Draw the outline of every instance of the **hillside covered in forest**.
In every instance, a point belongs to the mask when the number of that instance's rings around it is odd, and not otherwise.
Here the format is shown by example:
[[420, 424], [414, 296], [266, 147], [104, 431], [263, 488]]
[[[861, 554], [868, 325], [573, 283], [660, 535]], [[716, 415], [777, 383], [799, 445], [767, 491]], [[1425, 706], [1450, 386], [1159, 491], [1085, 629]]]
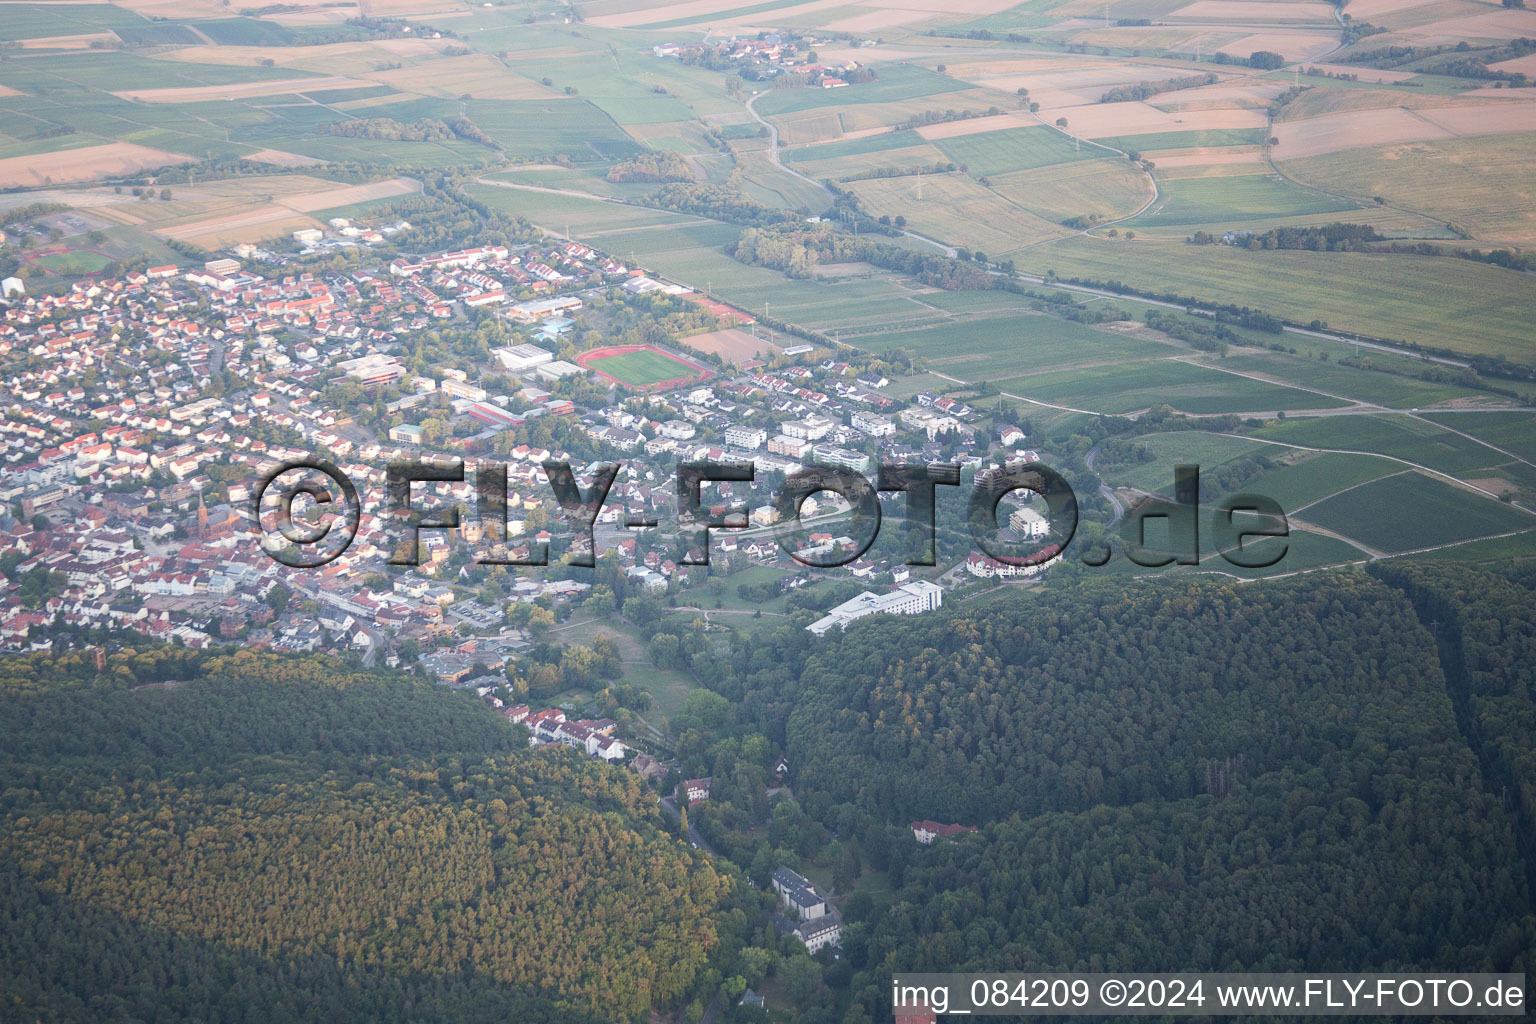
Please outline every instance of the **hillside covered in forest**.
[[[853, 1021], [880, 1020], [892, 971], [987, 970], [1529, 970], [1536, 941], [1529, 876], [1529, 766], [1536, 730], [1529, 654], [1536, 603], [1529, 579], [1464, 567], [1427, 566], [1313, 575], [1261, 585], [1174, 582], [1083, 586], [1067, 592], [998, 595], [915, 621], [872, 618], [807, 649], [784, 632], [736, 645], [722, 692], [736, 704], [739, 723], [787, 751], [805, 821], [769, 830], [769, 838], [825, 854], [845, 894]], [[979, 832], [924, 848], [904, 825], [922, 818], [979, 827]], [[726, 842], [752, 852], [736, 807], [716, 804], [704, 818]], [[872, 888], [857, 884], [860, 870], [886, 873]]]
[[731, 882], [660, 828], [659, 810], [637, 777], [561, 751], [528, 752], [525, 735], [473, 698], [393, 674], [354, 673], [325, 658], [294, 659], [248, 653], [211, 657], [173, 649], [113, 657], [102, 676], [78, 656], [0, 661], [0, 993], [0, 1019], [314, 1021], [438, 1020], [550, 1022], [642, 1019], [651, 1006], [672, 1003], [690, 986], [713, 948]]

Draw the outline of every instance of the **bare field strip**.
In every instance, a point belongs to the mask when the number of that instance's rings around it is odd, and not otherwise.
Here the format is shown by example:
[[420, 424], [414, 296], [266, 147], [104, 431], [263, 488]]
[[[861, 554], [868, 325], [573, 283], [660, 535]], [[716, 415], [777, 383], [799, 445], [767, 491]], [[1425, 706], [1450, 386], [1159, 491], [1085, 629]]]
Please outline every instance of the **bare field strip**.
[[311, 77], [208, 86], [179, 87], [128, 90], [112, 93], [120, 98], [149, 103], [181, 103], [244, 98], [302, 92], [306, 90], [369, 86], [375, 84], [365, 79], [340, 76], [327, 77]]
[[1041, 110], [1042, 117], [1050, 123], [1061, 117], [1067, 118], [1067, 130], [1072, 134], [1090, 138], [1220, 129], [1242, 129], [1263, 127], [1268, 123], [1266, 112], [1236, 109], [1185, 112], [1175, 115], [1140, 102], [1128, 102]]
[[1337, 32], [1331, 28], [1314, 30], [1304, 29], [1289, 30], [1281, 29], [1256, 33], [1232, 41], [1226, 45], [1230, 52], [1244, 54], [1262, 50], [1277, 52], [1288, 61], [1303, 61], [1317, 58], [1334, 50], [1338, 44]]
[[[404, 58], [431, 57], [441, 52], [448, 40], [409, 39], [368, 42], [347, 42], [309, 46], [192, 46], [162, 54], [163, 58], [188, 63], [255, 67], [270, 59], [279, 67], [345, 74], [374, 71]], [[405, 43], [403, 48], [390, 47], [386, 43]]]
[[320, 165], [327, 162], [321, 159], [272, 149], [264, 149], [248, 155], [244, 159], [276, 166], [289, 167], [300, 167]]
[[398, 196], [417, 193], [421, 190], [421, 183], [410, 178], [394, 178], [386, 181], [297, 195], [280, 200], [281, 204], [289, 209], [305, 213]]
[[80, 34], [30, 38], [16, 41], [23, 49], [81, 50], [92, 48], [93, 43], [108, 44], [118, 44], [118, 38], [112, 31]]
[[1036, 126], [1039, 122], [1027, 112], [1011, 112], [992, 116], [987, 116], [918, 127], [916, 131], [923, 139], [931, 141], [965, 136], [1010, 128]]
[[164, 238], [182, 241], [193, 241], [210, 238], [226, 238], [238, 241], [272, 237], [305, 227], [314, 227], [316, 221], [276, 202], [255, 207], [244, 207], [238, 212], [200, 219], [178, 225], [155, 228], [154, 233]]
[[1265, 164], [1263, 152], [1250, 148], [1243, 149], [1223, 147], [1148, 152], [1143, 152], [1143, 158], [1152, 161], [1159, 172], [1171, 169], [1241, 167]]
[[0, 186], [32, 186], [60, 182], [83, 181], [172, 165], [195, 162], [193, 157], [127, 143], [113, 143], [104, 145], [0, 160]]
[[1401, 107], [1332, 113], [1300, 121], [1279, 123], [1274, 126], [1275, 135], [1280, 141], [1275, 154], [1282, 159], [1299, 159], [1349, 149], [1471, 135], [1498, 134], [1536, 129], [1536, 103], [1518, 101], [1509, 103], [1472, 104], [1430, 109], [1409, 110]]
[[199, 18], [229, 18], [231, 13], [229, 8], [214, 0], [120, 0], [115, 5], [152, 20], [161, 19], [181, 21]]
[[771, 356], [780, 350], [765, 339], [755, 337], [749, 332], [738, 329], [727, 329], [680, 339], [683, 345], [701, 353], [719, 356], [729, 364], [736, 365], [766, 355]]
[[1197, 0], [1164, 16], [1167, 20], [1220, 22], [1225, 24], [1257, 21], [1266, 23], [1295, 22], [1328, 22], [1332, 20], [1332, 5], [1322, 3], [1288, 2], [1282, 0]]

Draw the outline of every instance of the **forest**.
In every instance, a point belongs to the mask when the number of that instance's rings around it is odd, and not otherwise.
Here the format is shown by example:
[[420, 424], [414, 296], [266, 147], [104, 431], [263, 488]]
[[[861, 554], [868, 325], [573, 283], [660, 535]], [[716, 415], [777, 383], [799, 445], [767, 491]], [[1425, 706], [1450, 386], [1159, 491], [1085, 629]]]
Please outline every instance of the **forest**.
[[[686, 772], [713, 773], [716, 786], [694, 823], [756, 878], [779, 862], [802, 860], [829, 869], [844, 912], [848, 992], [833, 1021], [885, 1021], [889, 973], [899, 970], [1114, 970], [1529, 969], [1536, 938], [1531, 870], [1532, 751], [1536, 725], [1529, 668], [1536, 639], [1536, 579], [1448, 565], [1329, 573], [1256, 585], [1225, 583], [1087, 581], [1046, 595], [1013, 592], [913, 620], [873, 617], [807, 647], [795, 633], [816, 613], [802, 612], [781, 629], [711, 647], [706, 635], [682, 633], [722, 700], [698, 703], [679, 749]], [[794, 768], [794, 801], [761, 798], [763, 752], [783, 749]], [[920, 848], [905, 824], [921, 818], [980, 827], [979, 834]]]
[[[639, 1021], [651, 1006], [677, 1008], [694, 1024], [718, 992], [721, 1022], [764, 1019], [733, 1004], [747, 985], [776, 992], [795, 1024], [886, 1023], [892, 971], [1045, 970], [1531, 970], [1536, 943], [1536, 694], [1536, 571], [1398, 562], [1251, 584], [1171, 578], [1119, 581], [1082, 575], [1046, 590], [993, 592], [921, 617], [873, 617], [807, 644], [804, 626], [857, 582], [792, 593], [781, 625], [741, 631], [638, 596], [612, 602], [639, 631], [653, 663], [703, 683], [672, 717], [678, 778], [711, 777], [710, 799], [682, 813], [719, 855], [687, 849], [636, 773], [558, 752], [526, 750], [524, 735], [470, 695], [325, 659], [163, 648], [111, 651], [98, 672], [88, 651], [0, 661], [1, 1018], [140, 1020], [400, 1020]], [[841, 957], [810, 956], [770, 926], [766, 878], [781, 864], [812, 873], [844, 913]], [[576, 650], [542, 643], [508, 677], [572, 669]], [[921, 818], [976, 827], [976, 833], [920, 847], [908, 824]], [[782, 789], [771, 778], [782, 754], [790, 767]]]
[[296, 659], [246, 652], [212, 657], [169, 649], [112, 655], [100, 675], [80, 656], [11, 658], [0, 664], [0, 816], [0, 887], [4, 888], [0, 945], [0, 1018], [50, 1020], [513, 1020], [533, 1022], [634, 1021], [685, 996], [719, 945], [721, 924], [741, 920], [730, 879], [665, 832], [654, 800], [633, 773], [611, 770], [567, 751], [528, 752], [525, 734], [477, 699], [399, 675], [352, 672], [322, 657]]

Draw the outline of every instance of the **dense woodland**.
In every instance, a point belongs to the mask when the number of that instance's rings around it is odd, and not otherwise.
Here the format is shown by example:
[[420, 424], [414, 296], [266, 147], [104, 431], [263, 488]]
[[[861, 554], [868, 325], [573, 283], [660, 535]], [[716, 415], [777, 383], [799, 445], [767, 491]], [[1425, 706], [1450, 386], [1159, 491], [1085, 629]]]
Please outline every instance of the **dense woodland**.
[[[741, 731], [702, 751], [680, 745], [691, 769], [715, 771], [716, 791], [695, 822], [755, 876], [790, 856], [830, 867], [848, 917], [849, 1000], [832, 1020], [882, 1020], [891, 970], [1074, 969], [1291, 970], [1405, 968], [1528, 970], [1536, 937], [1526, 859], [1535, 714], [1529, 687], [1536, 602], [1529, 581], [1442, 566], [1390, 580], [1354, 571], [1263, 585], [1093, 582], [1045, 595], [1010, 594], [913, 620], [871, 618], [808, 648], [794, 633], [800, 623], [732, 646], [727, 667], [701, 649], [724, 700], [700, 733]], [[760, 752], [783, 748], [794, 766], [795, 803], [759, 800]], [[981, 826], [981, 834], [921, 849], [903, 825], [919, 818]], [[1470, 717], [1458, 715], [1457, 669], [1442, 670], [1448, 639], [1430, 633], [1437, 614], [1441, 633], [1454, 622], [1467, 665]], [[870, 870], [886, 876], [870, 893], [857, 880]]]
[[102, 678], [77, 657], [0, 662], [0, 811], [6, 822], [0, 837], [0, 976], [7, 1019], [25, 1005], [43, 1020], [503, 1020], [565, 1022], [641, 1019], [648, 1007], [678, 1002], [705, 968], [730, 896], [731, 881], [660, 829], [659, 811], [636, 777], [566, 752], [527, 752], [525, 735], [473, 698], [399, 676], [349, 673], [322, 658], [295, 660], [246, 653], [208, 659], [174, 650], [114, 658]]
[[[471, 698], [393, 674], [355, 673], [327, 660], [161, 650], [113, 654], [101, 675], [79, 654], [0, 661], [1, 966], [6, 1018], [71, 1019], [634, 1021], [651, 1005], [678, 1007], [695, 1023], [718, 991], [725, 1021], [748, 1019], [731, 998], [748, 984], [780, 993], [799, 1024], [888, 1022], [888, 976], [894, 970], [1532, 970], [1536, 753], [1536, 573], [1392, 563], [1257, 584], [1083, 578], [1041, 593], [1012, 590], [916, 618], [875, 617], [808, 644], [802, 627], [848, 587], [793, 593], [784, 626], [746, 634], [634, 596], [621, 603], [656, 663], [705, 683], [672, 719], [682, 777], [712, 776], [711, 798], [687, 814], [722, 856], [713, 861], [679, 843], [636, 774], [559, 752], [526, 752], [523, 735]], [[843, 958], [808, 958], [767, 924], [761, 886], [779, 864], [817, 872], [845, 913]], [[977, 826], [980, 832], [924, 848], [906, 826], [920, 817]], [[789, 757], [791, 790], [767, 791], [781, 751]], [[1106, 456], [1136, 459], [1134, 447], [1107, 445]]]

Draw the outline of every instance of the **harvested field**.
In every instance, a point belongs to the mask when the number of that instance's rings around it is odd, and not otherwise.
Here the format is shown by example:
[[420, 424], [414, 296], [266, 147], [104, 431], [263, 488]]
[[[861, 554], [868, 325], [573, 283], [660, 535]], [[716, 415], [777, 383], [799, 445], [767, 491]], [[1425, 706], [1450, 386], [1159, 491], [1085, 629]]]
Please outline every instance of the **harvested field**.
[[118, 42], [117, 36], [110, 32], [80, 34], [49, 37], [31, 38], [17, 41], [22, 49], [42, 49], [65, 50], [90, 49], [93, 43], [105, 44]]
[[[1394, 83], [1417, 77], [1416, 72], [1375, 69], [1356, 65], [1322, 63], [1308, 66], [1317, 68], [1326, 72], [1359, 75], [1362, 82]], [[1502, 68], [1503, 64], [1494, 66]]]
[[1523, 73], [1530, 77], [1536, 77], [1536, 54], [1529, 55], [1500, 62], [1490, 65], [1491, 69], [1512, 73]]
[[1025, 245], [1065, 234], [1068, 230], [1046, 221], [961, 174], [923, 176], [920, 199], [916, 182], [911, 178], [874, 179], [850, 183], [850, 187], [874, 216], [903, 214], [913, 229], [942, 240], [962, 242], [999, 256]]
[[1088, 138], [1097, 138], [1199, 130], [1263, 128], [1269, 121], [1263, 111], [1234, 109], [1169, 113], [1142, 102], [1128, 102], [1041, 110], [1041, 116], [1051, 123], [1061, 116], [1068, 119], [1067, 130], [1073, 134]]
[[317, 222], [284, 206], [273, 203], [252, 208], [247, 207], [238, 213], [203, 219], [168, 227], [156, 228], [154, 233], [164, 238], [188, 242], [210, 249], [222, 248], [244, 241], [254, 241], [286, 235], [293, 231], [317, 226]]
[[728, 329], [694, 336], [683, 339], [683, 345], [702, 353], [718, 356], [734, 366], [765, 355], [774, 355], [779, 349], [765, 339], [755, 337], [749, 332], [738, 329]]
[[150, 19], [161, 18], [178, 21], [194, 18], [226, 18], [230, 16], [230, 9], [214, 0], [118, 0], [115, 5]]
[[1314, 30], [1273, 30], [1242, 37], [1223, 45], [1229, 52], [1245, 54], [1260, 50], [1276, 52], [1289, 61], [1302, 61], [1319, 57], [1334, 50], [1338, 44], [1337, 31], [1330, 28]]
[[1410, 110], [1402, 107], [1333, 113], [1301, 121], [1279, 123], [1273, 128], [1280, 141], [1275, 154], [1282, 159], [1297, 159], [1349, 149], [1471, 135], [1493, 134], [1536, 129], [1536, 103], [1518, 101], [1509, 103], [1480, 103], [1430, 109]]
[[422, 183], [408, 178], [395, 178], [386, 181], [332, 189], [320, 192], [290, 196], [278, 201], [292, 211], [310, 212], [420, 192]]
[[337, 76], [333, 77], [308, 77], [259, 82], [248, 82], [224, 85], [129, 90], [113, 93], [120, 98], [151, 103], [183, 103], [288, 94], [307, 90], [366, 86], [373, 84], [364, 79]]
[[276, 166], [291, 167], [298, 167], [318, 165], [327, 162], [316, 158], [270, 149], [264, 149], [255, 153], [247, 155], [244, 159]]
[[1487, 13], [1440, 20], [1410, 30], [1418, 45], [1440, 45], [1453, 44], [1465, 40], [1484, 40], [1505, 41], [1523, 37], [1536, 36], [1536, 11], [1512, 9], [1492, 9]]
[[1197, 0], [1166, 15], [1169, 20], [1220, 22], [1224, 24], [1254, 21], [1269, 23], [1294, 21], [1299, 22], [1328, 22], [1332, 20], [1332, 6], [1324, 3], [1295, 3], [1282, 0]]
[[1219, 147], [1142, 153], [1144, 158], [1152, 161], [1158, 171], [1187, 168], [1262, 165], [1264, 161], [1263, 153], [1257, 150]]
[[193, 157], [126, 143], [113, 143], [105, 145], [0, 160], [0, 186], [31, 186], [59, 182], [83, 181], [195, 161]]
[[[1536, 192], [1528, 172], [1531, 148], [1536, 142], [1536, 133], [1516, 133], [1420, 142], [1411, 144], [1351, 150], [1284, 163], [1286, 173], [1299, 181], [1363, 197], [1382, 195], [1394, 202], [1459, 224], [1480, 241], [1529, 246], [1536, 242]], [[1446, 181], [1456, 182], [1454, 188], [1446, 188]]]
[[1010, 112], [1002, 114], [923, 126], [915, 129], [922, 138], [930, 141], [957, 137], [1011, 128], [1033, 126], [1040, 124], [1034, 116], [1026, 112]]
[[365, 16], [378, 18], [399, 17], [422, 14], [446, 12], [465, 12], [467, 5], [461, 0], [359, 0], [359, 8]]
[[[424, 57], [439, 53], [449, 41], [445, 40], [403, 39], [372, 42], [347, 42], [309, 46], [191, 46], [164, 54], [164, 58], [190, 63], [236, 66], [258, 66], [270, 59], [278, 66], [335, 74], [352, 74], [372, 71], [399, 62], [400, 58]], [[407, 44], [402, 48], [393, 47], [391, 43]]]

